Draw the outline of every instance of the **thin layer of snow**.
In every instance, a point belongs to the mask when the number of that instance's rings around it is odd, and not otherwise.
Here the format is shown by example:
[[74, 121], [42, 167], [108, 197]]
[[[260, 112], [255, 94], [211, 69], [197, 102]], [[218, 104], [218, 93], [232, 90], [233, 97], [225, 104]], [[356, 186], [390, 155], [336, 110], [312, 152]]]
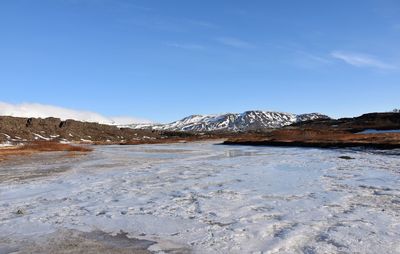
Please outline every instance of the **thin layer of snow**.
[[39, 134], [33, 133], [33, 134], [35, 137], [35, 139], [40, 139], [48, 141], [52, 139], [53, 138], [48, 138], [43, 136]]
[[[192, 248], [197, 253], [400, 253], [400, 223], [400, 151], [330, 150], [286, 148], [251, 147], [241, 146], [233, 147], [201, 143], [186, 144], [95, 147], [95, 151], [87, 156], [57, 165], [70, 168], [64, 174], [18, 182], [0, 182], [0, 243], [17, 243], [26, 239], [39, 239], [44, 234], [59, 228], [67, 228], [85, 231], [99, 230], [116, 233], [121, 230], [128, 232], [129, 236], [157, 241], [164, 240]], [[40, 164], [12, 164], [2, 166], [2, 170], [31, 167], [33, 171], [55, 167], [37, 154]], [[342, 155], [351, 156], [353, 160], [339, 159]], [[17, 210], [23, 211], [23, 215], [16, 215]]]
[[83, 142], [87, 142], [90, 143], [94, 141], [90, 140], [81, 138], [80, 140]]
[[5, 136], [7, 139], [11, 139], [11, 136], [5, 133], [0, 133], [0, 134]]
[[15, 146], [15, 145], [9, 142], [3, 142], [5, 143], [0, 143], [0, 147], [11, 147]]

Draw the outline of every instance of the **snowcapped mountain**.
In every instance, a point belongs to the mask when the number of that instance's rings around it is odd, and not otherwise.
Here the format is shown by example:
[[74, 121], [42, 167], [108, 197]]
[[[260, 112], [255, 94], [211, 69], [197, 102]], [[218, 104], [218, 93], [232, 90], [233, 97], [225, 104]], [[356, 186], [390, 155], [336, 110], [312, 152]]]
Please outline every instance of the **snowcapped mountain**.
[[152, 129], [159, 130], [182, 131], [192, 131], [196, 132], [213, 131], [242, 131], [277, 128], [292, 124], [298, 122], [323, 118], [329, 118], [328, 116], [317, 113], [304, 114], [298, 115], [287, 113], [264, 111], [247, 111], [243, 113], [231, 113], [215, 115], [192, 115], [168, 124], [135, 124], [123, 127], [127, 127], [137, 129]]

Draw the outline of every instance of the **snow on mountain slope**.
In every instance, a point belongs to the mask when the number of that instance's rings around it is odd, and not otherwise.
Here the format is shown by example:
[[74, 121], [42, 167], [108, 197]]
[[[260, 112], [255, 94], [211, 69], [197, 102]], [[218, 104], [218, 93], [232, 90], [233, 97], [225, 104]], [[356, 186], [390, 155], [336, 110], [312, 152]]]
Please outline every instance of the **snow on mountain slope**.
[[305, 114], [298, 115], [287, 113], [264, 111], [247, 111], [243, 113], [231, 113], [216, 115], [192, 115], [171, 123], [167, 124], [146, 125], [140, 124], [141, 125], [135, 124], [123, 127], [127, 127], [137, 129], [151, 129], [160, 130], [183, 131], [193, 131], [197, 132], [210, 131], [242, 131], [264, 129], [273, 128], [277, 128], [292, 124], [293, 123], [322, 118], [329, 118], [328, 116], [317, 113]]
[[311, 120], [322, 119], [327, 119], [331, 118], [327, 116], [319, 113], [309, 113], [307, 114], [301, 114], [296, 116], [296, 122], [302, 122]]

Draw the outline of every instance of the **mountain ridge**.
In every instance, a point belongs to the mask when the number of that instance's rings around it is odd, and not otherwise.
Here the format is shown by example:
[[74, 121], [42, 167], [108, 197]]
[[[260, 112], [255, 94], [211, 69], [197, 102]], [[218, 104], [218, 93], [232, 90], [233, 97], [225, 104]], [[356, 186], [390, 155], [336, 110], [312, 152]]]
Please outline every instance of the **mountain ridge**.
[[250, 110], [242, 113], [229, 113], [221, 114], [199, 115], [201, 114], [190, 115], [179, 120], [165, 124], [135, 124], [120, 126], [122, 127], [126, 127], [134, 129], [146, 129], [159, 130], [180, 131], [200, 132], [217, 131], [232, 131], [236, 132], [243, 131], [259, 130], [279, 128], [295, 123], [319, 119], [332, 119], [329, 117], [319, 113], [296, 114], [281, 112], [254, 110]]

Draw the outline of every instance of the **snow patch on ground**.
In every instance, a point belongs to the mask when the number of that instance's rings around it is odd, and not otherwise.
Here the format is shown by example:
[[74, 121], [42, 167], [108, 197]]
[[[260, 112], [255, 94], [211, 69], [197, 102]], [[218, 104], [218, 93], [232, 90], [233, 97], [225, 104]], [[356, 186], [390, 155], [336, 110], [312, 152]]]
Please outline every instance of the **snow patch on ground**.
[[3, 142], [5, 143], [0, 143], [0, 147], [12, 147], [15, 145], [10, 142]]
[[49, 141], [53, 138], [48, 138], [43, 136], [39, 134], [34, 133], [32, 134], [36, 137], [34, 137], [35, 140], [40, 139], [48, 141]]
[[[126, 232], [131, 236], [158, 242], [174, 243], [178, 246], [186, 246], [198, 253], [355, 253], [398, 253], [400, 249], [400, 187], [400, 151], [330, 150], [295, 148], [279, 148], [214, 145], [210, 143], [96, 147], [94, 152], [78, 160], [57, 162], [57, 166], [66, 166], [64, 173], [24, 181], [0, 182], [0, 243], [18, 242], [28, 238], [33, 239], [61, 228], [73, 229], [88, 232], [96, 230], [113, 233]], [[37, 155], [40, 163], [12, 163], [3, 165], [1, 170], [27, 168], [38, 170], [42, 167], [51, 167], [54, 162], [44, 155]], [[342, 155], [351, 156], [353, 160], [339, 159]], [[151, 247], [159, 250], [162, 245]]]

